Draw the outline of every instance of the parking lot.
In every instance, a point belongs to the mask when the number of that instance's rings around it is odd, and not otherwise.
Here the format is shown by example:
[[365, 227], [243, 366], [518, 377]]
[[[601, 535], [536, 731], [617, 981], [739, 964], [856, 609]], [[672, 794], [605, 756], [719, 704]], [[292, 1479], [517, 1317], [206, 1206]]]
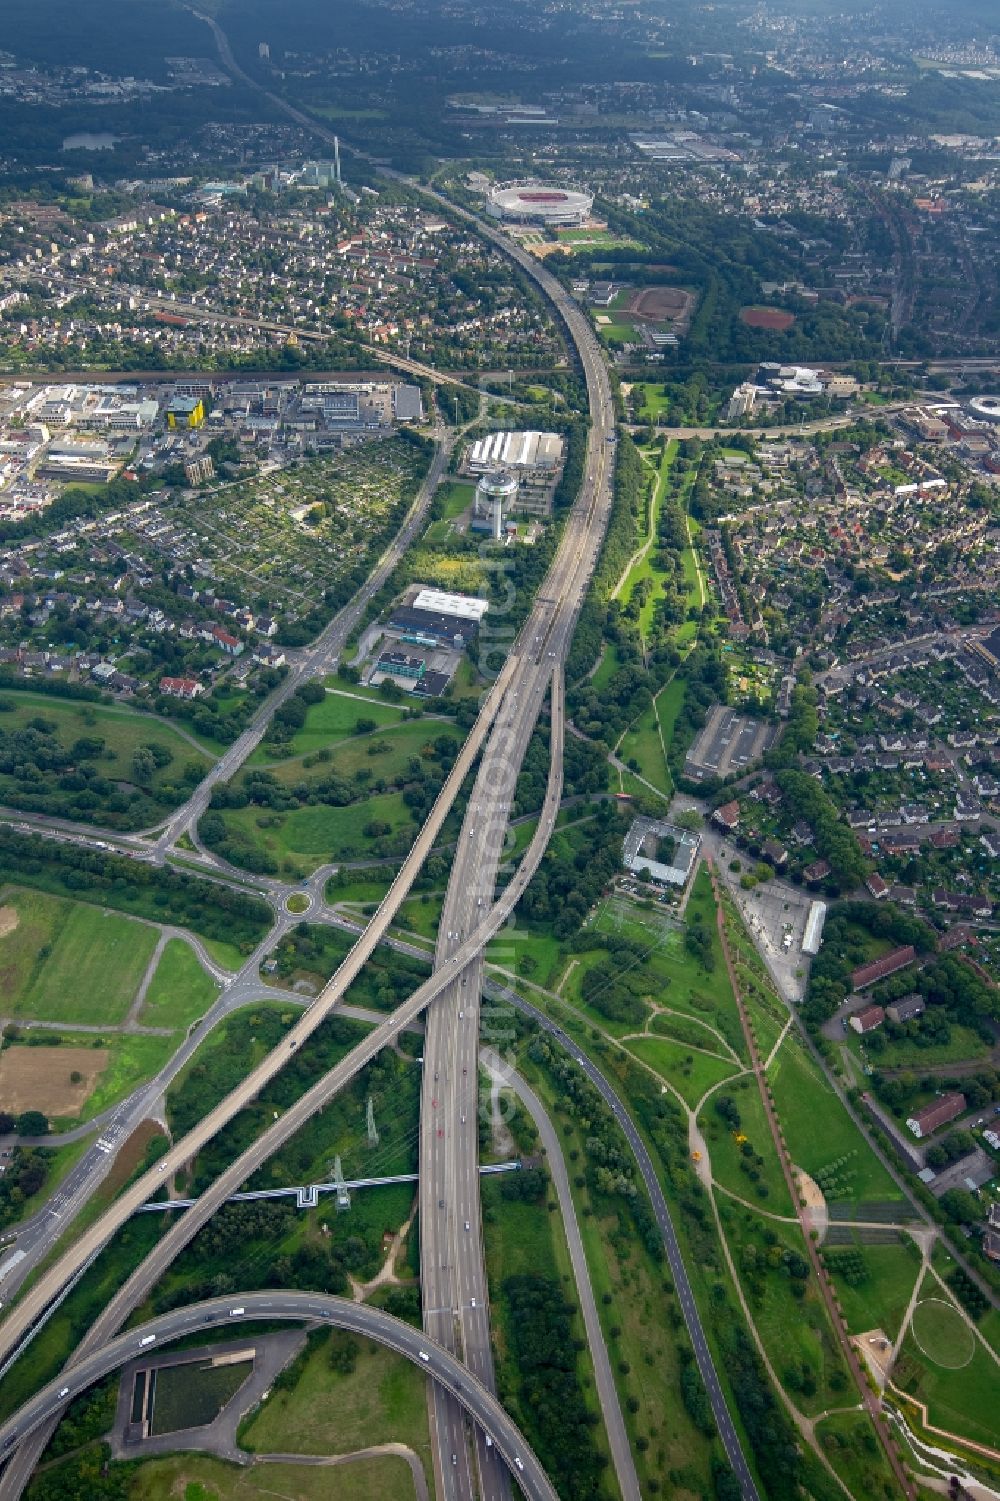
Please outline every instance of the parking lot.
[[685, 775], [697, 779], [715, 776], [722, 778], [742, 772], [751, 763], [757, 761], [774, 742], [779, 728], [764, 721], [749, 717], [723, 705], [716, 705], [710, 710], [707, 722], [696, 738], [688, 754], [685, 765]]

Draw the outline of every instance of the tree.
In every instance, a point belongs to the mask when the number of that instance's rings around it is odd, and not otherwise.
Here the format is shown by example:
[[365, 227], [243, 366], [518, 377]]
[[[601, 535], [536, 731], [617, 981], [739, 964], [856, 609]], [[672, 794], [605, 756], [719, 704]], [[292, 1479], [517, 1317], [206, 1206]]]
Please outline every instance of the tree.
[[138, 746], [133, 754], [131, 762], [131, 769], [133, 778], [140, 786], [145, 786], [150, 783], [157, 768], [157, 764], [151, 749], [146, 746]]
[[36, 1110], [27, 1110], [16, 1117], [15, 1127], [17, 1134], [24, 1137], [38, 1137], [46, 1135], [49, 1130], [49, 1121], [44, 1114]]

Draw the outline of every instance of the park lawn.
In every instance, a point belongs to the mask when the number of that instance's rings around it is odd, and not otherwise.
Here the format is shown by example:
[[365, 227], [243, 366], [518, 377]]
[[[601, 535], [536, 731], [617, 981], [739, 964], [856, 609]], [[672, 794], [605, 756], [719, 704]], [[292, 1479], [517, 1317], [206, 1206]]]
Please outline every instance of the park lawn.
[[840, 1412], [824, 1418], [816, 1426], [815, 1433], [827, 1457], [853, 1497], [895, 1497], [898, 1493], [897, 1484], [869, 1414], [861, 1412]]
[[787, 1008], [754, 977], [748, 975], [744, 966], [737, 964], [737, 978], [757, 1045], [763, 1059], [767, 1059], [790, 1018]]
[[358, 802], [340, 807], [324, 805], [306, 806], [287, 813], [276, 813], [254, 806], [223, 812], [226, 823], [249, 838], [253, 844], [282, 860], [288, 859], [299, 876], [309, 874], [321, 861], [360, 858], [373, 854], [372, 841], [363, 831], [370, 821], [388, 824], [391, 833], [412, 828], [411, 810], [403, 803], [402, 793], [392, 792], [373, 796]]
[[671, 1039], [677, 1042], [718, 1053], [724, 1057], [728, 1056], [728, 1048], [722, 1035], [705, 1020], [683, 1013], [664, 1009], [654, 1013], [645, 1029], [652, 1035]]
[[[921, 1265], [918, 1248], [910, 1238], [902, 1236], [891, 1243], [864, 1244], [859, 1238], [853, 1246], [829, 1245], [825, 1250], [827, 1265], [831, 1273], [850, 1334], [860, 1334], [876, 1328], [882, 1329], [892, 1341], [897, 1336], [905, 1310]], [[839, 1268], [844, 1257], [855, 1249], [861, 1254], [868, 1273], [864, 1280], [852, 1286]]]
[[162, 952], [140, 1013], [140, 1020], [144, 1025], [163, 1026], [186, 1031], [208, 1011], [220, 993], [219, 987], [203, 967], [196, 954], [186, 941], [174, 938], [169, 941]]
[[[651, 704], [624, 733], [617, 748], [617, 754], [632, 770], [666, 798], [672, 793], [673, 783], [667, 764], [655, 704]], [[650, 788], [644, 785], [643, 792], [648, 795]]]
[[696, 878], [688, 904], [688, 912], [694, 915], [700, 912], [704, 922], [711, 921], [713, 966], [710, 972], [685, 947], [682, 929], [675, 920], [659, 909], [645, 911], [636, 904], [614, 897], [605, 902], [594, 920], [595, 932], [616, 932], [641, 944], [646, 949], [646, 962], [654, 977], [649, 999], [678, 1011], [698, 1017], [717, 1029], [741, 1059], [746, 1061], [746, 1051], [738, 1016], [714, 927], [714, 903], [707, 875], [702, 868]]
[[707, 1091], [736, 1071], [737, 1065], [727, 1059], [694, 1049], [665, 1037], [632, 1039], [627, 1045], [630, 1052], [650, 1066], [676, 1089], [690, 1106], [695, 1106]]
[[996, 1353], [1000, 1354], [1000, 1309], [990, 1308], [982, 1317], [977, 1324], [977, 1328], [985, 1340]]
[[[646, 467], [654, 473], [655, 479], [644, 528], [636, 540], [642, 546], [649, 545], [649, 550], [634, 565], [626, 576], [620, 591], [623, 605], [628, 603], [638, 582], [646, 577], [657, 581], [663, 575], [653, 566], [652, 557], [656, 540], [659, 516], [673, 461], [679, 446], [677, 440], [671, 439], [665, 445], [661, 455], [656, 447], [644, 447], [639, 451]], [[652, 601], [647, 601], [640, 616], [640, 634], [645, 634], [651, 624], [653, 609]]]
[[18, 913], [18, 927], [0, 940], [0, 992], [4, 1009], [14, 1017], [99, 1025], [120, 1023], [127, 1013], [157, 944], [156, 928], [101, 908], [23, 889], [13, 893], [6, 903]]
[[[129, 1493], [134, 1501], [259, 1501], [272, 1501], [276, 1495], [287, 1501], [329, 1501], [334, 1494], [337, 1501], [414, 1501], [415, 1491], [408, 1463], [399, 1455], [382, 1455], [351, 1462], [332, 1471], [323, 1467], [282, 1463], [262, 1465], [250, 1469], [201, 1455], [187, 1454], [143, 1462], [128, 1478]], [[329, 1452], [341, 1452], [341, 1443], [331, 1434]], [[114, 1476], [117, 1467], [113, 1464], [109, 1473]]]
[[[274, 1452], [312, 1454], [342, 1453], [393, 1440], [407, 1444], [418, 1453], [430, 1483], [433, 1475], [428, 1428], [425, 1375], [408, 1360], [371, 1341], [337, 1330], [330, 1330], [312, 1341], [299, 1378], [291, 1390], [276, 1390], [240, 1429], [241, 1445], [255, 1453]], [[333, 1370], [329, 1361], [332, 1349], [354, 1348], [357, 1364], [351, 1373]], [[335, 1428], [331, 1428], [331, 1415], [335, 1414]]]
[[[627, 1217], [608, 1209], [608, 1201], [596, 1202], [587, 1185], [570, 1166], [570, 1185], [597, 1307], [643, 1493], [653, 1494], [648, 1481], [655, 1479], [660, 1486], [667, 1471], [692, 1467], [692, 1483], [669, 1493], [685, 1499], [711, 1494], [708, 1477], [709, 1443], [692, 1422], [680, 1396], [680, 1348], [688, 1343], [683, 1321], [663, 1263], [649, 1255]], [[557, 1128], [564, 1155], [576, 1150], [580, 1161], [587, 1156], [586, 1131], [581, 1131], [577, 1117], [567, 1113], [549, 1075], [523, 1057], [518, 1068], [529, 1079]], [[636, 1449], [635, 1440], [641, 1434], [650, 1439], [648, 1448]], [[629, 1410], [630, 1398], [637, 1406], [635, 1414]]]
[[[715, 1093], [699, 1114], [698, 1123], [706, 1140], [714, 1180], [733, 1193], [751, 1203], [758, 1201], [773, 1214], [792, 1215], [794, 1210], [767, 1120], [756, 1079], [745, 1075]], [[713, 1107], [722, 1095], [732, 1098], [740, 1115], [740, 1130], [763, 1163], [757, 1162], [754, 1169], [760, 1174], [755, 1183], [740, 1166], [748, 1160], [731, 1129]], [[767, 1195], [761, 1195], [758, 1190], [763, 1185]]]
[[665, 420], [668, 412], [670, 403], [664, 386], [648, 382], [641, 384], [638, 388], [642, 393], [642, 401], [641, 406], [637, 406], [637, 417], [640, 422], [661, 422]]
[[292, 757], [296, 758], [311, 754], [354, 736], [358, 719], [374, 720], [378, 728], [398, 725], [403, 719], [403, 710], [382, 700], [369, 701], [350, 696], [355, 689], [331, 690], [328, 686], [324, 701], [308, 706], [305, 725], [296, 732], [287, 748], [283, 745], [276, 758], [266, 744], [259, 746], [248, 760], [248, 765], [262, 765]]
[[124, 707], [59, 698], [5, 686], [0, 689], [0, 699], [14, 704], [13, 711], [0, 715], [0, 727], [6, 732], [24, 728], [33, 717], [40, 716], [54, 724], [60, 745], [69, 748], [79, 737], [100, 738], [105, 741], [106, 755], [94, 763], [109, 780], [130, 781], [132, 776], [131, 760], [134, 753], [142, 745], [159, 745], [171, 753], [171, 763], [153, 773], [148, 785], [155, 789], [164, 783], [175, 783], [179, 772], [187, 762], [196, 762], [203, 776], [215, 758], [197, 749], [168, 721]]
[[899, 1201], [900, 1191], [883, 1167], [812, 1059], [806, 1055], [803, 1044], [796, 1033], [791, 1031], [767, 1071], [774, 1094], [776, 1108], [793, 1162], [813, 1176], [838, 1157], [851, 1157], [851, 1199], [857, 1203]]
[[[894, 1380], [899, 1387], [927, 1404], [930, 1423], [953, 1433], [996, 1448], [1000, 1442], [1000, 1405], [997, 1401], [997, 1366], [986, 1349], [976, 1340], [972, 1359], [959, 1369], [943, 1367], [926, 1357], [915, 1342], [912, 1331], [908, 1331], [894, 1373]], [[938, 1285], [927, 1282], [928, 1295], [944, 1297]]]

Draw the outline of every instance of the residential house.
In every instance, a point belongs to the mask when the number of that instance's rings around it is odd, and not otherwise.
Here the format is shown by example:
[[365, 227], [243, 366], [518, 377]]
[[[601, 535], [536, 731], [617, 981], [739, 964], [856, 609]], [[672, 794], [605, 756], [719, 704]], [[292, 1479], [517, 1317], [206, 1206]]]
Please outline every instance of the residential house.
[[924, 1013], [926, 1007], [923, 997], [917, 992], [911, 992], [886, 1007], [886, 1014], [893, 1023], [901, 1024], [915, 1019]]
[[852, 989], [856, 992], [871, 986], [880, 980], [914, 962], [916, 958], [915, 948], [911, 945], [907, 945], [854, 970], [851, 976]]
[[873, 1004], [851, 1015], [849, 1019], [849, 1025], [858, 1035], [863, 1035], [881, 1026], [885, 1018], [886, 1013], [880, 1005]]
[[940, 1096], [907, 1119], [906, 1125], [917, 1138], [926, 1138], [941, 1126], [957, 1118], [966, 1109], [966, 1098], [961, 1092], [953, 1091]]

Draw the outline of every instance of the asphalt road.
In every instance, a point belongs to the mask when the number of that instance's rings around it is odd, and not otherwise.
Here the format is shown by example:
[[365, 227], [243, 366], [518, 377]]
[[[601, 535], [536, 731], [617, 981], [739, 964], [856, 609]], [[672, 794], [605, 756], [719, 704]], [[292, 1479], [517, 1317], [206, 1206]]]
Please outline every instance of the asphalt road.
[[[387, 931], [435, 839], [494, 719], [517, 661], [512, 656], [488, 696], [419, 835], [375, 916], [318, 998], [275, 1049], [250, 1074], [152, 1168], [127, 1188], [92, 1226], [88, 1227], [10, 1312], [0, 1326], [0, 1363], [6, 1360], [47, 1305], [144, 1200], [153, 1197], [163, 1178], [181, 1167], [255, 1097], [332, 1010]], [[212, 1188], [202, 1197], [205, 1203], [212, 1203]], [[465, 962], [479, 950], [470, 945]], [[290, 1110], [279, 1125], [293, 1116]]]
[[619, 1097], [605, 1076], [579, 1047], [573, 1039], [545, 1014], [513, 990], [489, 980], [486, 986], [487, 993], [502, 999], [528, 1016], [574, 1058], [612, 1111], [634, 1154], [647, 1189], [662, 1237], [668, 1261], [699, 1369], [707, 1390], [715, 1422], [729, 1462], [738, 1480], [745, 1501], [761, 1501], [726, 1404], [663, 1192], [646, 1145]]
[[[439, 970], [304, 1095], [221, 1174], [159, 1242], [95, 1320], [71, 1359], [70, 1366], [98, 1351], [144, 1299], [175, 1258], [224, 1201], [317, 1111], [345, 1087], [363, 1066], [405, 1029], [501, 928], [520, 899], [547, 846], [550, 821], [542, 819], [513, 879], [480, 925], [443, 969]], [[164, 1173], [186, 1159], [203, 1122], [121, 1195], [103, 1218], [81, 1235], [55, 1265], [42, 1274], [0, 1328], [6, 1343], [5, 1359], [123, 1221], [161, 1186]], [[57, 1419], [53, 1418], [18, 1451], [0, 1479], [1, 1501], [19, 1496]], [[314, 1017], [318, 1020], [332, 1008], [317, 1014], [323, 996], [337, 994], [337, 975], [268, 1059], [268, 1079], [279, 1070], [296, 1046], [300, 1029]], [[367, 941], [379, 919], [376, 914], [342, 965], [338, 975], [356, 959], [358, 969], [371, 950]], [[262, 1086], [253, 1082], [256, 1072], [234, 1093], [249, 1100]], [[551, 819], [558, 807], [558, 792], [551, 806]]]
[[[372, 921], [322, 994], [284, 1041], [247, 1080], [113, 1206], [33, 1287], [0, 1328], [0, 1359], [12, 1350], [37, 1316], [135, 1208], [131, 1198], [147, 1199], [167, 1172], [191, 1156], [254, 1096], [329, 1012], [385, 934], [431, 846], [474, 757], [490, 735], [483, 761], [494, 773], [477, 779], [456, 855], [445, 908], [456, 927], [442, 922], [435, 975], [228, 1169], [153, 1251], [92, 1327], [73, 1362], [89, 1360], [221, 1201], [434, 998], [447, 989], [440, 1028], [431, 1022], [425, 1056], [424, 1105], [443, 1064], [451, 1073], [452, 1131], [438, 1127], [430, 1110], [422, 1110], [421, 1233], [428, 1236], [429, 1267], [450, 1272], [443, 1285], [468, 1301], [468, 1317], [461, 1320], [464, 1351], [492, 1379], [478, 1200], [477, 1131], [474, 1112], [460, 1110], [464, 1078], [474, 1077], [478, 1053], [478, 996], [482, 947], [509, 915], [544, 851], [560, 800], [548, 805], [516, 876], [480, 925], [475, 917], [492, 896], [514, 784], [550, 681], [565, 657], [610, 514], [614, 414], [606, 368], [591, 325], [551, 273], [506, 237], [432, 193], [428, 193], [504, 251], [541, 287], [561, 315], [581, 360], [588, 387], [591, 423], [584, 479], [555, 559], [531, 615], [409, 856]], [[472, 1496], [466, 1441], [443, 1456], [459, 1426], [447, 1405], [436, 1405], [435, 1447], [438, 1472], [451, 1471], [451, 1496]], [[202, 812], [211, 790], [204, 785], [171, 822], [158, 845], [159, 854]], [[482, 1441], [477, 1457], [485, 1493], [502, 1498], [508, 1485], [492, 1451]], [[316, 671], [331, 656], [333, 622], [300, 665], [300, 677]], [[724, 1442], [729, 1419], [704, 1337], [695, 1352], [712, 1379]], [[433, 1304], [434, 1290], [425, 1285], [425, 1316], [454, 1326], [453, 1304]], [[464, 1026], [461, 975], [471, 964], [476, 1000]], [[217, 775], [229, 775], [255, 742], [231, 747]], [[553, 697], [553, 744], [562, 739], [561, 678]], [[2, 1494], [18, 1494], [24, 1466], [14, 1465], [0, 1484]], [[467, 1217], [448, 1211], [449, 1192], [469, 1205]], [[426, 1213], [424, 1197], [437, 1191], [436, 1215]], [[229, 45], [215, 23], [209, 20], [224, 57]], [[686, 1279], [689, 1324], [697, 1315]], [[469, 820], [485, 818], [486, 838]]]
[[270, 1290], [266, 1292], [238, 1293], [181, 1308], [126, 1332], [47, 1385], [0, 1428], [0, 1461], [20, 1442], [61, 1410], [65, 1403], [100, 1379], [148, 1350], [199, 1332], [248, 1320], [315, 1320], [365, 1336], [406, 1357], [449, 1390], [505, 1459], [528, 1501], [559, 1501], [540, 1463], [498, 1400], [450, 1354], [423, 1333], [380, 1309], [321, 1294]]

